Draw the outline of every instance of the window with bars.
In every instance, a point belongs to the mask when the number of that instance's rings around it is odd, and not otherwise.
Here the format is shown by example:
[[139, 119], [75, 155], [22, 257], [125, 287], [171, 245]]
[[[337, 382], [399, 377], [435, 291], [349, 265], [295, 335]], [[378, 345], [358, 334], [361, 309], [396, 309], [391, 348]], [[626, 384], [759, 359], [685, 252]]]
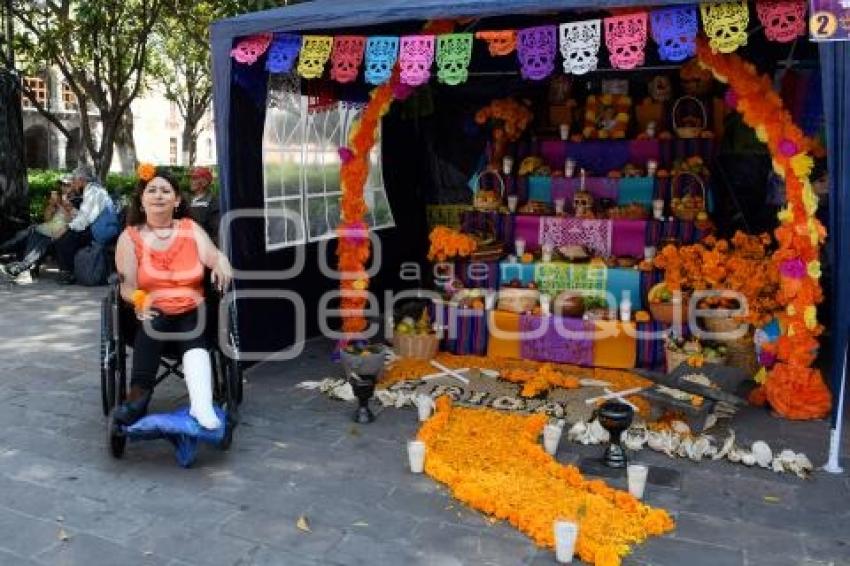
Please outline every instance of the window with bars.
[[[25, 86], [34, 96], [38, 103], [43, 106], [47, 106], [48, 94], [47, 82], [43, 79], [38, 77], [26, 77], [23, 82]], [[25, 108], [33, 108], [35, 107], [29, 98], [22, 95], [22, 106]]]
[[170, 137], [169, 140], [169, 163], [172, 165], [176, 165], [178, 162], [178, 141], [176, 137]]
[[[336, 237], [336, 230], [340, 222], [340, 167], [339, 148], [346, 145], [351, 126], [362, 110], [362, 105], [340, 102], [310, 108], [308, 97], [302, 93], [298, 77], [274, 75], [270, 79], [264, 135], [264, 188], [266, 219], [266, 249], [271, 250]], [[374, 230], [395, 226], [385, 191], [381, 167], [380, 142], [379, 138], [370, 155], [370, 170], [364, 191], [368, 207], [366, 222]]]
[[63, 81], [62, 86], [62, 102], [64, 111], [73, 112], [78, 109], [78, 104], [76, 95], [67, 83]]

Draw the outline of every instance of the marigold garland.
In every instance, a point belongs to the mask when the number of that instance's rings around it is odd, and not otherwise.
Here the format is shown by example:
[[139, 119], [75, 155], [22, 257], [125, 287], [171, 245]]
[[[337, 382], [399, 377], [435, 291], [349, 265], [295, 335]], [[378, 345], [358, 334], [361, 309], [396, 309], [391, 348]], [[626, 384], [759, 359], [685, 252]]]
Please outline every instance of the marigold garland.
[[814, 360], [822, 327], [817, 323], [815, 307], [822, 299], [819, 258], [820, 248], [826, 236], [825, 229], [816, 218], [817, 199], [809, 179], [813, 165], [813, 142], [804, 135], [784, 108], [780, 97], [773, 89], [771, 79], [758, 73], [755, 67], [736, 55], [713, 54], [705, 40], [698, 43], [698, 58], [701, 65], [711, 71], [717, 80], [730, 85], [737, 110], [762, 142], [766, 143], [772, 156], [774, 170], [785, 179], [787, 203], [778, 216], [781, 223], [774, 233], [780, 246], [772, 258], [780, 275], [780, 288], [776, 299], [786, 309], [779, 317], [783, 333], [777, 344], [778, 362], [770, 371], [764, 385], [764, 395], [754, 395], [754, 399], [765, 398], [776, 412], [789, 419], [812, 419], [824, 417], [831, 409], [831, 395], [819, 371], [809, 367]]
[[600, 480], [586, 480], [575, 466], [560, 464], [544, 451], [538, 440], [548, 418], [540, 414], [529, 416], [501, 413], [488, 409], [453, 408], [449, 397], [441, 397], [436, 404], [436, 413], [420, 429], [418, 436], [426, 445], [425, 471], [436, 480], [448, 485], [457, 499], [495, 518], [508, 521], [542, 547], [554, 548], [553, 522], [557, 519], [577, 521], [579, 528], [576, 552], [582, 560], [598, 566], [617, 566], [633, 544], [643, 542], [648, 536], [665, 534], [676, 526], [666, 510], [647, 506], [626, 492], [613, 489]]

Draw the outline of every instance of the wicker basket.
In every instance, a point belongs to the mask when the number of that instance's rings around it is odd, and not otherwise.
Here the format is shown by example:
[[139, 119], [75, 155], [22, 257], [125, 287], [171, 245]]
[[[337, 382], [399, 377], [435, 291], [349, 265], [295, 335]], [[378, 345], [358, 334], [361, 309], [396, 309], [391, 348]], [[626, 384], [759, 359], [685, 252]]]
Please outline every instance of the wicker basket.
[[[699, 137], [700, 135], [707, 126], [708, 122], [707, 114], [703, 103], [698, 99], [692, 96], [681, 96], [674, 104], [672, 111], [672, 115], [673, 127], [678, 137], [684, 139], [691, 139]], [[680, 123], [681, 119], [678, 115], [678, 111], [683, 100], [689, 100], [695, 102], [701, 111], [702, 117], [702, 125], [698, 126], [686, 126]]]
[[652, 287], [648, 293], [649, 307], [653, 319], [664, 324], [670, 325], [673, 324], [677, 311], [681, 312], [680, 321], [682, 325], [688, 324], [688, 319], [690, 296], [688, 293], [682, 293], [682, 300], [681, 304], [671, 303], [673, 302], [659, 303], [652, 302], [653, 296], [665, 287], [663, 283], [659, 283]]
[[[687, 221], [694, 221], [700, 212], [706, 212], [706, 189], [705, 184], [700, 176], [690, 172], [681, 172], [676, 175], [671, 182], [671, 203], [670, 208], [672, 213], [677, 219]], [[690, 177], [696, 180], [701, 192], [699, 202], [691, 196], [689, 199], [681, 185], [680, 180], [686, 177]]]
[[718, 316], [702, 317], [702, 324], [705, 329], [706, 330], [713, 333], [722, 333], [733, 332], [743, 325], [742, 323], [731, 316], [731, 313], [735, 311], [724, 310], [714, 311], [718, 313], [723, 313], [723, 316]]
[[[666, 363], [667, 373], [671, 372], [683, 363], [689, 366], [688, 361], [692, 356], [702, 354], [701, 352], [695, 353], [689, 353], [674, 351], [665, 347]], [[704, 358], [705, 363], [713, 363], [722, 365], [727, 364], [728, 356], [719, 356], [711, 359]]]
[[[473, 202], [473, 206], [476, 210], [483, 211], [497, 211], [501, 206], [505, 191], [504, 182], [501, 175], [496, 171], [492, 169], [487, 169], [476, 174], [471, 183], [476, 187]], [[498, 180], [499, 188], [499, 192], [489, 189], [482, 188], [480, 184], [481, 178], [488, 174], [493, 176]]]
[[540, 292], [535, 289], [511, 288], [503, 288], [499, 290], [497, 309], [520, 314], [531, 311], [539, 304]]
[[395, 335], [393, 338], [393, 347], [394, 351], [398, 356], [402, 357], [426, 360], [431, 360], [436, 356], [438, 349], [440, 338], [435, 334], [422, 334], [420, 335]]

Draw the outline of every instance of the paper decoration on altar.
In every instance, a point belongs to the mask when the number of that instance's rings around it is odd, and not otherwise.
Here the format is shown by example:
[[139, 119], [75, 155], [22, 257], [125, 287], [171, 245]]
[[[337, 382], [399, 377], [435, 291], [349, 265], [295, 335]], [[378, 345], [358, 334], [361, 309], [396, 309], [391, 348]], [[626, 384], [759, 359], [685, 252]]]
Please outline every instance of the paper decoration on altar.
[[564, 72], [577, 75], [581, 75], [597, 69], [598, 63], [598, 53], [601, 41], [601, 20], [597, 19], [560, 24], [560, 51], [562, 55]]
[[624, 69], [632, 69], [644, 63], [645, 59], [645, 49], [647, 37], [647, 16], [645, 12], [609, 17], [604, 19], [606, 45], [609, 51], [609, 59], [613, 68]]
[[538, 240], [542, 244], [549, 244], [555, 247], [570, 245], [582, 246], [599, 256], [606, 257], [611, 255], [612, 235], [612, 220], [589, 220], [565, 217], [552, 217], [541, 217]]
[[784, 43], [790, 42], [806, 33], [806, 0], [758, 0], [756, 6], [758, 17], [765, 29], [765, 34], [768, 40]]
[[747, 43], [747, 28], [749, 21], [749, 14], [746, 0], [734, 0], [729, 2], [711, 3], [704, 3], [700, 5], [700, 9], [704, 27], [711, 49], [716, 52], [730, 53]]
[[258, 58], [266, 52], [272, 40], [272, 34], [258, 34], [243, 38], [237, 43], [236, 47], [231, 50], [231, 55], [237, 62], [249, 65], [255, 63]]
[[457, 33], [455, 34], [446, 34], [438, 36], [436, 58], [438, 70], [437, 74], [439, 81], [449, 85], [455, 85], [465, 82], [468, 77], [468, 68], [472, 53], [473, 37], [472, 33]]
[[300, 35], [281, 33], [274, 35], [274, 39], [269, 49], [266, 64], [266, 69], [272, 73], [288, 73], [292, 70], [301, 47], [302, 41]]
[[356, 80], [360, 66], [363, 60], [366, 37], [362, 36], [335, 36], [333, 44], [333, 49], [331, 59], [331, 67], [330, 74], [331, 78], [341, 83], [347, 83]]
[[323, 74], [324, 66], [328, 59], [331, 53], [333, 42], [333, 37], [327, 36], [306, 35], [302, 37], [302, 45], [297, 69], [299, 74], [304, 78], [310, 79], [319, 78]]
[[365, 51], [365, 78], [367, 83], [375, 85], [379, 85], [384, 83], [391, 77], [392, 71], [398, 56], [399, 38], [391, 36], [374, 36], [368, 38]]
[[435, 44], [435, 35], [413, 35], [401, 37], [399, 61], [401, 68], [401, 81], [410, 86], [418, 86], [427, 82], [430, 77], [430, 68], [434, 58]]
[[553, 72], [557, 45], [556, 38], [556, 27], [551, 25], [523, 29], [517, 33], [517, 52], [519, 61], [521, 65], [521, 73], [523, 78], [529, 80], [541, 80], [547, 77]]
[[664, 61], [679, 62], [694, 56], [696, 52], [696, 37], [698, 30], [698, 19], [695, 5], [659, 9], [651, 12], [651, 28], [653, 39], [658, 46], [659, 58]]
[[476, 38], [487, 42], [490, 55], [495, 57], [508, 55], [514, 51], [516, 47], [516, 30], [500, 30], [498, 31], [480, 31], [475, 34]]

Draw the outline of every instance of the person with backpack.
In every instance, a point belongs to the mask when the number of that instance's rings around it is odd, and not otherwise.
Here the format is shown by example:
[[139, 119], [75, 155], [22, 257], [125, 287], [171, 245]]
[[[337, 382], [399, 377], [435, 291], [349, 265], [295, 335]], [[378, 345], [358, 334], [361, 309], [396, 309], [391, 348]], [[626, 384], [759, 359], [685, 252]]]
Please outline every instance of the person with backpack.
[[[60, 270], [59, 282], [66, 284], [75, 283], [74, 262], [78, 252], [93, 242], [102, 246], [114, 240], [120, 231], [117, 214], [114, 204], [107, 191], [97, 180], [90, 166], [82, 165], [73, 170], [71, 183], [73, 190], [82, 194], [82, 200], [77, 213], [68, 225], [68, 229], [55, 243], [57, 260]], [[93, 250], [96, 253], [103, 250]]]

